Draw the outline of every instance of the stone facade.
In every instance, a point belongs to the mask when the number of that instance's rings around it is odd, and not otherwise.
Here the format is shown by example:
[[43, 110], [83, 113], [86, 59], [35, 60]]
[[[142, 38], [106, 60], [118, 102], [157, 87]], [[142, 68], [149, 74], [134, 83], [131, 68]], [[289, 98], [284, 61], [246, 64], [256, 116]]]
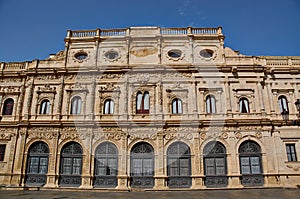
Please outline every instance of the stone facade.
[[19, 63], [1, 63], [0, 86], [0, 106], [2, 117], [0, 124], [0, 184], [4, 187], [24, 187], [39, 186], [45, 188], [62, 188], [127, 190], [133, 188], [162, 190], [169, 189], [189, 189], [261, 187], [295, 187], [300, 185], [300, 132], [298, 119], [299, 113], [295, 105], [299, 98], [300, 82], [300, 57], [262, 56], [245, 56], [224, 46], [224, 36], [221, 28], [191, 28], [132, 27], [128, 29], [68, 31], [65, 41], [65, 49], [45, 60], [37, 60]]

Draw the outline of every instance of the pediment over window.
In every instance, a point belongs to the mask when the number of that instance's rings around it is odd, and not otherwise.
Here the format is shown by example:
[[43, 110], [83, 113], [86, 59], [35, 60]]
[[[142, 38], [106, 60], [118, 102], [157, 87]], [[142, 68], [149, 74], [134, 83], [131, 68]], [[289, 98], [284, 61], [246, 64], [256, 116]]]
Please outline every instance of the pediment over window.
[[68, 92], [84, 92], [88, 93], [87, 85], [82, 84], [78, 83], [76, 83], [74, 84], [69, 86], [66, 90]]
[[56, 93], [56, 87], [50, 87], [50, 85], [49, 84], [45, 84], [44, 87], [38, 87], [38, 90], [35, 92], [40, 93]]

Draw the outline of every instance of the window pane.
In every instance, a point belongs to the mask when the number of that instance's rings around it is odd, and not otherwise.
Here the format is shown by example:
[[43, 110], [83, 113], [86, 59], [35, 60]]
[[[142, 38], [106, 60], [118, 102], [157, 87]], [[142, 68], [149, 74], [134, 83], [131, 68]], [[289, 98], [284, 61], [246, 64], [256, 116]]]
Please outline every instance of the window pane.
[[113, 114], [114, 112], [114, 101], [110, 100], [110, 112], [108, 113]]
[[72, 158], [63, 158], [62, 174], [68, 174], [66, 175], [71, 174], [71, 168], [72, 162]]
[[225, 175], [225, 159], [223, 158], [217, 158], [215, 159], [216, 165], [216, 175]]
[[78, 175], [82, 174], [81, 173], [81, 158], [74, 158], [73, 161], [73, 174]]
[[215, 175], [214, 160], [214, 158], [206, 158], [205, 161], [206, 170], [204, 171], [206, 171], [206, 175]]
[[4, 161], [5, 152], [6, 146], [7, 145], [0, 145], [0, 161]]
[[177, 176], [179, 175], [178, 170], [178, 159], [169, 159], [169, 166], [170, 170], [169, 168], [170, 174], [168, 175], [173, 176]]
[[149, 110], [149, 93], [146, 92], [144, 95], [144, 110]]
[[189, 175], [189, 159], [180, 159], [180, 174], [181, 176], [185, 176]]
[[178, 114], [181, 114], [182, 112], [182, 102], [179, 98], [177, 102], [178, 104]]
[[139, 93], [137, 95], [137, 100], [136, 104], [137, 102], [136, 107], [137, 105], [136, 109], [138, 110], [141, 110], [142, 106], [141, 108], [142, 100], [142, 95], [143, 94]]
[[242, 157], [240, 158], [241, 164], [242, 175], [243, 174], [251, 174], [250, 169], [250, 164], [249, 157]]
[[136, 176], [141, 176], [142, 174], [142, 159], [133, 159], [132, 163], [133, 165], [133, 175]]
[[152, 175], [152, 161], [153, 163], [152, 159], [144, 159], [143, 166], [143, 171], [144, 169], [143, 174], [147, 176], [148, 175]]
[[172, 112], [173, 114], [177, 114], [177, 102], [178, 101], [174, 100], [172, 102]]
[[106, 100], [105, 103], [104, 114], [109, 114], [109, 108], [110, 104], [108, 100]]
[[41, 157], [40, 160], [40, 169], [39, 173], [42, 174], [46, 174], [47, 173], [48, 163], [48, 158], [44, 157]]
[[108, 170], [108, 175], [117, 175], [117, 160], [116, 158], [112, 158], [107, 160], [108, 163], [107, 163], [109, 171]]
[[38, 173], [39, 158], [37, 157], [30, 157], [29, 174], [30, 173]]

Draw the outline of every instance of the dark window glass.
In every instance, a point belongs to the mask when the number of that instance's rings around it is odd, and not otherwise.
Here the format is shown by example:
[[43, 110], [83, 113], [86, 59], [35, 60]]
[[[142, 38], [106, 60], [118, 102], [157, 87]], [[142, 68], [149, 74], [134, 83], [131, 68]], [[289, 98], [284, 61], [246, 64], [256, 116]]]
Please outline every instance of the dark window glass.
[[29, 150], [27, 175], [28, 174], [46, 174], [48, 170], [48, 163], [49, 149], [47, 145], [43, 142], [37, 142], [32, 145]]
[[250, 112], [249, 107], [249, 103], [247, 99], [245, 98], [241, 98], [239, 101], [239, 109], [240, 113], [249, 113]]
[[205, 58], [211, 58], [212, 57], [214, 52], [212, 50], [206, 49], [204, 49], [200, 51], [200, 56], [204, 57]]
[[100, 176], [115, 176], [117, 175], [118, 167], [118, 151], [115, 145], [111, 143], [107, 142], [106, 142], [99, 145], [96, 150], [95, 157], [95, 175]]
[[4, 161], [5, 153], [6, 145], [5, 144], [1, 144], [0, 147], [0, 161]]
[[296, 153], [295, 144], [286, 144], [286, 148], [287, 156], [289, 162], [292, 161], [297, 161], [297, 157]]
[[168, 176], [189, 176], [191, 173], [191, 162], [190, 151], [189, 147], [185, 144], [181, 142], [177, 142], [175, 143], [174, 143], [169, 147], [167, 152], [168, 162]]
[[5, 101], [3, 107], [2, 115], [12, 115], [13, 112], [14, 100], [10, 98], [6, 100]]
[[62, 149], [61, 160], [61, 174], [72, 175], [81, 175], [82, 159], [82, 149], [80, 145], [78, 143], [74, 142], [69, 142], [71, 143], [67, 143]]
[[182, 52], [179, 50], [172, 50], [168, 51], [168, 56], [174, 58], [180, 58], [182, 56]]
[[219, 142], [211, 142], [207, 144], [204, 149], [204, 157], [205, 171], [205, 175], [209, 176], [226, 175], [227, 171], [226, 164], [226, 150], [224, 146]]

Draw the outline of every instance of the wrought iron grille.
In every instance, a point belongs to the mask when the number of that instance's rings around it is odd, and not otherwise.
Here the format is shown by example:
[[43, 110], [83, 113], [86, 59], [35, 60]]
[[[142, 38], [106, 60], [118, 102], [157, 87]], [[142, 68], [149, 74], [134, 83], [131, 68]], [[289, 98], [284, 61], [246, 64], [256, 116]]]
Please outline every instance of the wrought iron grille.
[[40, 186], [46, 184], [47, 175], [48, 167], [48, 163], [49, 149], [47, 144], [43, 142], [35, 142], [29, 149], [27, 164], [27, 166], [25, 178], [25, 184], [28, 184]]
[[143, 142], [136, 144], [133, 148], [131, 152], [131, 168], [130, 175], [131, 173], [130, 183], [132, 187], [146, 188], [150, 188], [154, 186], [154, 177], [153, 179], [154, 171], [154, 152], [153, 148], [150, 144]]
[[109, 142], [106, 142], [99, 145], [96, 150], [95, 157], [95, 167], [94, 186], [97, 187], [113, 187], [117, 186], [117, 182], [118, 162], [118, 151], [115, 145]]
[[260, 186], [264, 184], [264, 180], [262, 172], [261, 153], [261, 149], [259, 145], [253, 141], [244, 141], [246, 142], [242, 143], [239, 149], [240, 157], [239, 155], [240, 162], [240, 166], [242, 177], [240, 178], [241, 182], [242, 185], [247, 186]]
[[80, 145], [78, 143], [74, 142], [69, 142], [62, 148], [60, 164], [61, 165], [60, 170], [59, 186], [77, 186], [81, 185], [81, 181], [82, 163], [82, 149]]
[[190, 187], [191, 185], [191, 162], [190, 149], [185, 143], [181, 142], [175, 142], [168, 148], [167, 153], [167, 163], [168, 161], [167, 172], [169, 177], [168, 180], [168, 186], [171, 187], [183, 188], [184, 187]]

